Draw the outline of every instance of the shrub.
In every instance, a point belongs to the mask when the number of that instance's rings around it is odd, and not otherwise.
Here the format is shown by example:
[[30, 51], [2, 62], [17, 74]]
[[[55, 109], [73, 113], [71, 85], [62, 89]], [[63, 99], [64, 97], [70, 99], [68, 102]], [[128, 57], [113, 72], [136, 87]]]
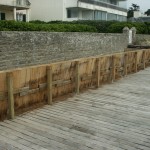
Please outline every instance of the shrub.
[[[78, 20], [80, 21], [75, 21], [69, 22], [70, 25], [71, 24], [79, 24], [92, 26], [96, 28], [99, 34], [100, 33], [107, 33], [107, 30], [109, 26], [115, 22], [117, 21], [99, 21], [85, 20]], [[53, 21], [49, 22], [46, 23], [50, 24], [68, 24], [68, 23], [67, 21]], [[37, 21], [33, 21], [33, 23], [37, 23]]]
[[128, 27], [131, 29], [133, 27], [135, 27], [137, 29], [137, 33], [140, 34], [148, 34], [148, 30], [146, 24], [142, 23], [138, 23], [124, 22], [116, 22], [118, 23], [113, 23], [113, 24], [109, 26], [108, 31], [108, 32], [113, 33], [122, 33], [123, 28], [127, 26]]
[[87, 25], [75, 24], [53, 24], [39, 23], [41, 24], [35, 23], [27, 23], [23, 22], [7, 21], [0, 21], [0, 29], [1, 31], [5, 30], [18, 31], [40, 31], [57, 32], [97, 32], [96, 28], [92, 26]]
[[148, 34], [150, 34], [150, 22], [145, 22], [145, 24], [147, 27]]
[[15, 31], [38, 31], [57, 32], [89, 32], [108, 33], [122, 33], [122, 29], [127, 26], [128, 28], [136, 27], [138, 35], [139, 34], [150, 34], [150, 23], [146, 22], [147, 23], [138, 23], [126, 22], [108, 21], [93, 21], [89, 20], [81, 21], [82, 20], [69, 22], [65, 21], [55, 21], [47, 22], [36, 20], [35, 21], [31, 21], [30, 23], [19, 22], [11, 21], [0, 21], [0, 31], [10, 31], [8, 30]]
[[[130, 28], [135, 27], [136, 27], [138, 35], [139, 34], [150, 34], [150, 23], [146, 22], [147, 23], [140, 23], [136, 22], [136, 23], [129, 22], [125, 22], [111, 21], [98, 21], [86, 20], [82, 21], [81, 20], [77, 21], [73, 21], [68, 23], [71, 24], [79, 24], [92, 26], [96, 28], [99, 34], [100, 33], [122, 33], [122, 29], [126, 26]], [[66, 24], [69, 22], [57, 21], [50, 21], [52, 22], [47, 22], [47, 24]]]

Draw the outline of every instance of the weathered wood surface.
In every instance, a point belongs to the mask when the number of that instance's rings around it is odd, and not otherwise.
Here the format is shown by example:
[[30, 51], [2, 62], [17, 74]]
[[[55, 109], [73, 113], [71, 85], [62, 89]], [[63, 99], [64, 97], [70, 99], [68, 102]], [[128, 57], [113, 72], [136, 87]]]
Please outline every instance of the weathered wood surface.
[[62, 102], [56, 103], [52, 106], [47, 105], [42, 108], [24, 114], [17, 117], [12, 121], [7, 120], [0, 123], [0, 149], [6, 148], [4, 149], [23, 150], [93, 150], [150, 150], [150, 77], [150, 68], [139, 72], [136, 74], [130, 75], [112, 84], [106, 85], [96, 90], [89, 90], [84, 93], [74, 96], [74, 97]]
[[[63, 98], [71, 96], [69, 95], [77, 94], [90, 88], [98, 87], [107, 83], [111, 83], [125, 76], [139, 71], [145, 68], [150, 66], [150, 48], [145, 50], [134, 51], [128, 52], [116, 53], [112, 55], [104, 55], [67, 61], [49, 64], [40, 65], [31, 67], [27, 67], [13, 70], [5, 71], [0, 71], [0, 120], [7, 119], [8, 114], [14, 110], [14, 114], [19, 114], [46, 104], [51, 104], [57, 100], [60, 100], [63, 96]], [[7, 86], [7, 75], [9, 71], [12, 74], [13, 78], [12, 88], [14, 93], [10, 92], [10, 86]], [[14, 101], [14, 105], [9, 104], [10, 94]], [[51, 69], [48, 70], [46, 69], [51, 66]], [[10, 106], [15, 106], [11, 108]], [[13, 118], [12, 116], [8, 118]]]

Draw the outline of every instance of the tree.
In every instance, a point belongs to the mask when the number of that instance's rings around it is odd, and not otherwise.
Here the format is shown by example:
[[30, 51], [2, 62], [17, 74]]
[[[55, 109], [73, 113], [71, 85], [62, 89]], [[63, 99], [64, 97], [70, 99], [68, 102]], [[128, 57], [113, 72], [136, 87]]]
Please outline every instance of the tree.
[[135, 11], [139, 11], [140, 10], [140, 6], [139, 6], [136, 4], [132, 4], [133, 10]]
[[127, 18], [129, 18], [133, 17], [133, 13], [134, 11], [132, 7], [131, 6], [128, 10], [127, 14]]
[[150, 9], [149, 9], [144, 13], [148, 16], [150, 16]]
[[134, 11], [139, 11], [140, 10], [140, 6], [139, 6], [136, 4], [132, 4], [131, 8], [130, 6], [127, 13], [127, 17], [130, 18], [134, 16]]

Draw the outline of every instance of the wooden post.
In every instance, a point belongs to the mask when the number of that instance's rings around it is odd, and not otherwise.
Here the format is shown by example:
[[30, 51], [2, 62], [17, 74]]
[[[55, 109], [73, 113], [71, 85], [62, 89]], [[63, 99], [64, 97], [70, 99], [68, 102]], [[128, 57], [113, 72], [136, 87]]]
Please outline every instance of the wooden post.
[[53, 67], [49, 66], [47, 68], [47, 87], [48, 101], [48, 105], [52, 105], [52, 68]]
[[127, 76], [127, 66], [128, 62], [126, 61], [128, 60], [127, 57], [127, 53], [125, 53], [124, 58], [124, 76]]
[[139, 53], [135, 52], [135, 73], [137, 73], [138, 69], [138, 55], [137, 54]]
[[147, 68], [146, 67], [146, 51], [144, 49], [143, 54], [143, 69]]
[[79, 94], [80, 90], [80, 75], [79, 68], [80, 62], [78, 61], [76, 61], [76, 66], [75, 73], [76, 71], [75, 76], [76, 74], [75, 79], [76, 77], [75, 82], [76, 82], [75, 85], [76, 90], [76, 94]]
[[112, 59], [112, 82], [115, 81], [116, 70], [115, 61], [115, 56], [113, 54]]
[[15, 117], [14, 104], [14, 100], [13, 85], [13, 74], [14, 73], [10, 72], [8, 73], [7, 74], [7, 82], [8, 96], [8, 115], [9, 119], [14, 119]]
[[96, 61], [96, 88], [99, 88], [100, 84], [100, 58], [97, 58]]

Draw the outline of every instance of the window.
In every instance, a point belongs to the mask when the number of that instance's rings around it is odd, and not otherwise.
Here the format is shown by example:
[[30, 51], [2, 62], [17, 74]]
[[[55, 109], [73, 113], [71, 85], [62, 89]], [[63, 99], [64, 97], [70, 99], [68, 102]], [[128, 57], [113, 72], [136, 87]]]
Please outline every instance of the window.
[[16, 16], [17, 21], [22, 21], [26, 22], [26, 15], [22, 13], [17, 13]]
[[5, 20], [5, 13], [0, 13], [0, 20]]
[[97, 20], [106, 20], [106, 17], [107, 13], [102, 11], [95, 11], [94, 15], [94, 19]]
[[83, 10], [82, 13], [82, 19], [85, 20], [94, 20], [94, 11], [88, 10]]
[[69, 8], [67, 11], [67, 18], [71, 18], [71, 10]]
[[67, 18], [77, 18], [78, 16], [78, 9], [74, 8], [70, 9], [67, 9]]
[[117, 20], [117, 15], [116, 14], [108, 13], [108, 19], [107, 17], [108, 21], [114, 20]]
[[26, 16], [27, 15], [23, 14], [23, 22], [26, 22]]
[[118, 15], [118, 21], [126, 21], [127, 19], [127, 17], [120, 15]]
[[18, 6], [22, 4], [22, 1], [21, 0], [17, 0], [16, 3]]

